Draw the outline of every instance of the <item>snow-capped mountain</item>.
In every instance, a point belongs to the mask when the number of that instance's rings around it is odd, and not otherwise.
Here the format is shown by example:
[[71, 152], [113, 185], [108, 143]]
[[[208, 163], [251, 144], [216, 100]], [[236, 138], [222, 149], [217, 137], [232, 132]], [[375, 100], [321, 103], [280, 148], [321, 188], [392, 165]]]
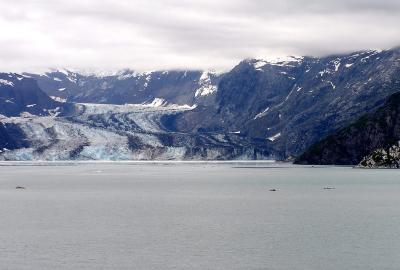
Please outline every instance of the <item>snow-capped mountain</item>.
[[[115, 159], [145, 158], [209, 159], [213, 158], [222, 159], [244, 157], [251, 157], [289, 159], [302, 153], [307, 147], [364, 114], [372, 111], [384, 103], [387, 97], [400, 90], [400, 47], [395, 49], [380, 51], [373, 50], [320, 58], [312, 57], [289, 57], [284, 59], [268, 60], [246, 59], [228, 72], [222, 74], [206, 71], [169, 71], [137, 72], [130, 70], [102, 74], [72, 71], [63, 69], [50, 71], [42, 74], [2, 75], [0, 85], [5, 93], [23, 82], [29, 82], [43, 104], [38, 100], [26, 102], [24, 98], [17, 102], [22, 104], [18, 110], [3, 110], [5, 116], [16, 116], [24, 112], [24, 117], [1, 119], [3, 125], [0, 136], [8, 139], [13, 149], [21, 149], [2, 155], [6, 158], [68, 158], [93, 159], [109, 157]], [[91, 150], [89, 155], [83, 149], [91, 149], [89, 145], [107, 145], [107, 138], [114, 142], [109, 145], [105, 155], [96, 150]], [[65, 140], [78, 140], [75, 151], [55, 142]], [[36, 154], [41, 145], [48, 145], [46, 154]], [[75, 130], [73, 134], [66, 137], [64, 130]], [[124, 155], [118, 155], [118, 149], [128, 149]], [[25, 112], [36, 115], [47, 115], [47, 117], [28, 116]], [[35, 136], [41, 133], [47, 141]], [[23, 140], [23, 146], [16, 138], [20, 136]], [[164, 154], [174, 148], [171, 155]], [[10, 100], [6, 94], [3, 101]], [[138, 149], [147, 154], [138, 154]], [[75, 134], [83, 134], [82, 138]]]
[[47, 94], [55, 99], [64, 100], [71, 102], [78, 102], [112, 104], [118, 104], [133, 103], [138, 104], [151, 101], [156, 98], [161, 98], [171, 103], [180, 104], [206, 104], [213, 100], [209, 98], [216, 92], [220, 76], [214, 72], [210, 71], [164, 71], [144, 72], [140, 73], [129, 69], [123, 70], [113, 73], [100, 74], [96, 73], [81, 73], [63, 69], [50, 71], [42, 74], [26, 74], [37, 80], [39, 85]]
[[363, 114], [373, 110], [383, 103], [388, 96], [400, 90], [400, 47], [391, 50], [379, 51], [366, 51], [322, 58], [306, 57], [296, 57], [278, 61], [270, 61], [252, 59], [243, 61], [231, 71], [223, 75], [216, 91], [215, 104], [203, 106], [199, 106], [194, 110], [176, 116], [175, 120], [170, 123], [177, 130], [189, 132], [202, 131], [238, 131], [247, 136], [272, 141], [275, 153], [284, 159], [299, 155], [310, 145]]

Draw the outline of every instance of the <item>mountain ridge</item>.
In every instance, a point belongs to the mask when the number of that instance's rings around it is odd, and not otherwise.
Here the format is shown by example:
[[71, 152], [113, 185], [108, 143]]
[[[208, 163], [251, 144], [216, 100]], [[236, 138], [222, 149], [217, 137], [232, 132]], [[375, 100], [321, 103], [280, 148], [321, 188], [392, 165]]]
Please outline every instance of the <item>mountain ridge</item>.
[[[157, 120], [165, 132], [190, 136], [214, 136], [211, 134], [240, 134], [241, 139], [263, 141], [268, 148], [268, 156], [283, 160], [290, 160], [299, 155], [309, 146], [366, 113], [371, 112], [383, 104], [387, 97], [398, 91], [400, 72], [400, 48], [389, 50], [379, 51], [371, 50], [321, 58], [313, 57], [291, 57], [274, 61], [251, 59], [245, 59], [231, 70], [222, 74], [205, 71], [160, 71], [140, 73], [130, 70], [124, 70], [117, 73], [98, 76], [91, 74], [81, 74], [66, 70], [55, 70], [42, 74], [25, 73], [21, 75], [37, 82], [39, 89], [43, 90], [60, 108], [59, 117], [66, 117], [77, 112], [74, 103], [92, 103], [121, 105], [128, 104], [146, 105], [151, 104], [171, 104], [193, 108], [160, 115]], [[29, 110], [24, 108], [13, 115]]]

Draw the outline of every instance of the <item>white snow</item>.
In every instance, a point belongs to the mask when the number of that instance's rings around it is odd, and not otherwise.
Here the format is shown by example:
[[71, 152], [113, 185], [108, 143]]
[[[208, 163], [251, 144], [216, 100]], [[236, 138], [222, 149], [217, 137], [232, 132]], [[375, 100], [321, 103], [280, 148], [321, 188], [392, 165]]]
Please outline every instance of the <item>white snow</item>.
[[296, 91], [298, 92], [302, 90], [302, 87], [297, 87], [297, 90]]
[[262, 71], [262, 67], [263, 67], [268, 64], [266, 63], [268, 62], [261, 60], [259, 60], [253, 64], [254, 68], [257, 70]]
[[369, 59], [372, 57], [377, 55], [383, 51], [381, 50], [373, 50], [371, 51], [367, 51], [366, 54], [368, 54], [368, 55], [362, 58], [361, 61], [361, 62], [365, 62], [364, 63]]
[[63, 68], [58, 70], [57, 71], [67, 76], [69, 75], [69, 71]]
[[60, 113], [60, 107], [55, 107], [57, 108], [53, 109], [48, 110], [48, 111], [50, 115], [55, 117], [59, 115]]
[[30, 104], [25, 106], [28, 107], [28, 108], [36, 106], [36, 104]]
[[163, 107], [167, 109], [180, 110], [191, 110], [197, 107], [197, 105], [193, 105], [191, 106], [187, 104], [180, 105], [176, 104], [169, 104], [168, 102], [161, 98], [156, 98], [150, 103], [146, 103], [139, 105], [132, 104], [129, 106], [140, 106], [154, 108], [159, 108]]
[[198, 82], [200, 86], [196, 91], [195, 93], [195, 97], [202, 96], [206, 96], [215, 93], [217, 90], [217, 86], [212, 84], [211, 79], [211, 77], [210, 77], [213, 73], [208, 71], [204, 71], [206, 72], [203, 72]]
[[334, 63], [335, 68], [335, 72], [337, 72], [339, 69], [341, 65], [341, 64], [340, 60], [335, 60]]
[[14, 83], [10, 81], [4, 79], [0, 79], [0, 85], [4, 85], [14, 87]]
[[336, 85], [335, 85], [330, 81], [326, 81], [329, 83], [330, 83], [333, 89], [336, 89]]
[[217, 86], [213, 85], [204, 85], [195, 91], [195, 97], [202, 96], [206, 96], [215, 93], [217, 90]]
[[162, 107], [166, 105], [167, 105], [167, 103], [164, 99], [160, 98], [155, 98], [152, 102], [148, 104], [144, 104], [145, 106], [152, 107]]
[[254, 117], [254, 121], [255, 120], [259, 118], [263, 117], [268, 114], [266, 113], [269, 111], [270, 107], [267, 107], [266, 109], [259, 113]]
[[53, 96], [51, 96], [49, 97], [56, 101], [60, 102], [64, 102], [62, 103], [66, 102], [66, 99], [59, 97]]
[[304, 58], [305, 57], [299, 56], [284, 56], [286, 57], [281, 57], [267, 58], [262, 60], [260, 59], [256, 59], [256, 60], [253, 64], [254, 68], [258, 71], [263, 71], [263, 67], [267, 65], [277, 66], [284, 67], [294, 67], [299, 63], [301, 63]]
[[297, 64], [302, 62], [304, 58], [303, 56], [285, 56], [281, 57], [277, 57], [266, 60], [268, 64], [278, 66], [284, 66], [293, 67], [293, 64]]
[[326, 74], [331, 74], [331, 72], [327, 69], [324, 70], [319, 72], [320, 77], [322, 77]]
[[150, 72], [143, 72], [145, 73], [141, 74], [142, 78], [143, 76], [145, 81], [144, 83], [144, 85], [143, 83], [145, 90], [148, 86], [149, 82], [150, 82], [152, 77], [152, 73]]
[[53, 80], [56, 81], [62, 81], [60, 78], [56, 77], [54, 77]]
[[281, 133], [278, 133], [273, 136], [266, 138], [269, 140], [273, 142], [274, 141], [278, 139], [281, 135]]
[[62, 92], [63, 91], [67, 88], [59, 88], [58, 91]]
[[117, 79], [120, 80], [125, 80], [130, 78], [137, 77], [139, 74], [134, 71], [126, 70], [124, 70], [117, 73], [118, 76]]
[[353, 63], [349, 64], [346, 64], [345, 67], [348, 68], [349, 68], [355, 64]]

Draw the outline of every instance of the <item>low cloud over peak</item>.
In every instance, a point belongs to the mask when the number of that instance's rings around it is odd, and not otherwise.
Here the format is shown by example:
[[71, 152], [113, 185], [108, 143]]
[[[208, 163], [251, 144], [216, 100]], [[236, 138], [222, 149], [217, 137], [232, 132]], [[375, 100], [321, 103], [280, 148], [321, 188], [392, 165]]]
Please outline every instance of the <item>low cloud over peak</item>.
[[323, 55], [372, 48], [389, 48], [400, 44], [400, 2], [392, 0], [294, 0], [278, 1], [256, 0], [204, 1], [160, 0], [127, 0], [121, 1], [71, 0], [67, 1], [53, 0], [21, 0], [12, 2], [0, 0], [2, 11], [0, 15], [0, 70], [25, 70], [55, 66], [64, 66], [78, 68], [116, 69], [126, 67], [142, 70], [179, 68], [184, 69], [204, 68], [227, 69], [242, 59], [252, 57], [262, 58], [292, 54]]

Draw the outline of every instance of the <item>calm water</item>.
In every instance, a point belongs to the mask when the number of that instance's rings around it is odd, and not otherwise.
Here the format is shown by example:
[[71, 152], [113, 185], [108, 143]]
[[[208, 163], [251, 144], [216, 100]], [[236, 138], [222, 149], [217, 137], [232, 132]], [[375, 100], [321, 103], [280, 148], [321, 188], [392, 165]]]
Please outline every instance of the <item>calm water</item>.
[[[243, 168], [245, 164], [75, 164], [67, 166], [0, 166], [0, 269], [186, 269], [234, 269], [337, 270], [400, 269], [400, 170], [366, 170], [346, 168], [311, 168], [280, 165], [276, 167]], [[17, 185], [26, 186], [26, 190], [15, 190]], [[270, 188], [277, 188], [278, 192], [270, 192]], [[334, 190], [323, 190], [332, 186]]]

